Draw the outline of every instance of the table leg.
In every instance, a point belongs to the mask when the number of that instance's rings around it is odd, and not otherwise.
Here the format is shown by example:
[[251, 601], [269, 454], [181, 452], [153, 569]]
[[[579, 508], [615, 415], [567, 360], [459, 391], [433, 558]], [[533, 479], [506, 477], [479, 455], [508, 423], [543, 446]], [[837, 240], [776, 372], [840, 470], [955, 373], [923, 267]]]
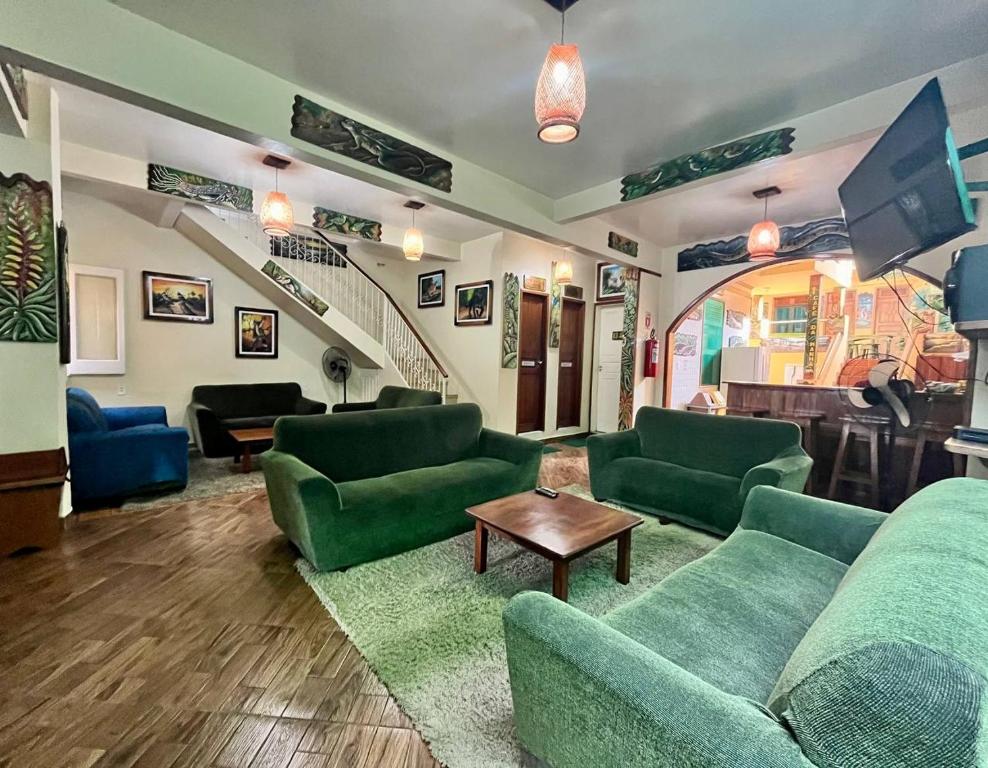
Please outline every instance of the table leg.
[[242, 473], [249, 473], [252, 469], [252, 460], [251, 447], [250, 443], [245, 443], [243, 448], [242, 465]]
[[629, 530], [619, 535], [617, 542], [617, 557], [616, 580], [622, 584], [628, 584], [630, 580], [630, 562], [631, 540], [631, 531]]
[[483, 574], [487, 568], [488, 538], [489, 534], [488, 530], [480, 520], [477, 520], [475, 527], [475, 562], [474, 569], [477, 574]]
[[568, 599], [568, 585], [569, 561], [558, 560], [553, 562], [553, 596], [565, 603]]

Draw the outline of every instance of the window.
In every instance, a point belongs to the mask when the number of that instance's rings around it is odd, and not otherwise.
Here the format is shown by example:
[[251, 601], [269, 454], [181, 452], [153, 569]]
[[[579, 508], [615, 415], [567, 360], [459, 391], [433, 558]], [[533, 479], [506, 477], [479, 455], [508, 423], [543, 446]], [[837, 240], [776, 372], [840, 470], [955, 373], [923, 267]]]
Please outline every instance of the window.
[[808, 305], [807, 297], [803, 296], [797, 297], [786, 297], [778, 298], [773, 301], [773, 312], [771, 333], [776, 334], [805, 334], [806, 328]]

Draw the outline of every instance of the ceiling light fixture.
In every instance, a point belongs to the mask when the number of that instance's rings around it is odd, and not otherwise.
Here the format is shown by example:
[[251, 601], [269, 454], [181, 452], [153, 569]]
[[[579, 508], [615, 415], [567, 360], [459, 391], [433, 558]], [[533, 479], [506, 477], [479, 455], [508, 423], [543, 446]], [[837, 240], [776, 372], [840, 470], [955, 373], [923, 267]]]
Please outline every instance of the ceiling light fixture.
[[424, 241], [422, 232], [415, 227], [415, 212], [423, 208], [425, 204], [417, 201], [407, 201], [404, 207], [411, 209], [412, 213], [412, 225], [404, 234], [402, 249], [406, 260], [413, 262], [419, 262], [424, 252]]
[[579, 136], [580, 124], [586, 105], [586, 87], [584, 70], [577, 45], [565, 43], [565, 16], [567, 1], [563, 0], [560, 43], [551, 45], [539, 76], [535, 94], [535, 115], [539, 126], [538, 138], [546, 143], [559, 144], [571, 142]]
[[767, 217], [768, 199], [781, 194], [781, 190], [776, 185], [752, 192], [753, 196], [764, 201], [764, 219], [753, 226], [750, 232], [748, 240], [748, 250], [751, 262], [767, 261], [775, 258], [780, 245], [780, 233], [778, 225]]
[[573, 281], [573, 269], [572, 262], [568, 260], [562, 260], [556, 263], [555, 272], [555, 282], [560, 285], [571, 284]]
[[290, 161], [273, 155], [268, 155], [263, 160], [264, 164], [275, 169], [275, 189], [267, 194], [262, 204], [260, 216], [263, 230], [267, 235], [274, 237], [284, 237], [290, 234], [294, 226], [294, 217], [292, 205], [287, 195], [278, 190], [278, 172], [290, 165]]

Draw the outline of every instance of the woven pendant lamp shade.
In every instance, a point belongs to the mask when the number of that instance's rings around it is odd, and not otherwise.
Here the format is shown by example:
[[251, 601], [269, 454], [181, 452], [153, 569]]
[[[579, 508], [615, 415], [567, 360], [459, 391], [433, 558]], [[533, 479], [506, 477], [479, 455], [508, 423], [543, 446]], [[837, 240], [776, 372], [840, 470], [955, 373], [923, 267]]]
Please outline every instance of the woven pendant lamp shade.
[[572, 44], [555, 44], [550, 47], [538, 80], [535, 96], [535, 115], [539, 125], [538, 135], [541, 140], [548, 143], [564, 143], [574, 140], [579, 133], [579, 123], [586, 107], [586, 87], [584, 70], [577, 46]]

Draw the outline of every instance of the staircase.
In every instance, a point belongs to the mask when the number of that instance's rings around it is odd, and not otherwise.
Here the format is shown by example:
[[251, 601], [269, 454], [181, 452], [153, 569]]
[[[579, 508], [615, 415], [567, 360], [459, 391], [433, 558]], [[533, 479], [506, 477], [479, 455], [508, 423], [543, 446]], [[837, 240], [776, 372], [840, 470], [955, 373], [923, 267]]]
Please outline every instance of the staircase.
[[451, 399], [448, 373], [388, 293], [318, 230], [299, 226], [286, 238], [272, 238], [263, 232], [257, 216], [230, 209], [210, 206], [186, 205], [175, 223], [175, 228], [202, 247], [255, 287], [269, 294], [276, 282], [261, 270], [269, 260], [329, 307], [320, 317], [298, 294], [284, 293], [291, 298], [292, 314], [329, 343], [344, 347], [351, 355], [356, 366], [368, 372], [392, 366], [406, 386], [439, 391], [445, 403]]

